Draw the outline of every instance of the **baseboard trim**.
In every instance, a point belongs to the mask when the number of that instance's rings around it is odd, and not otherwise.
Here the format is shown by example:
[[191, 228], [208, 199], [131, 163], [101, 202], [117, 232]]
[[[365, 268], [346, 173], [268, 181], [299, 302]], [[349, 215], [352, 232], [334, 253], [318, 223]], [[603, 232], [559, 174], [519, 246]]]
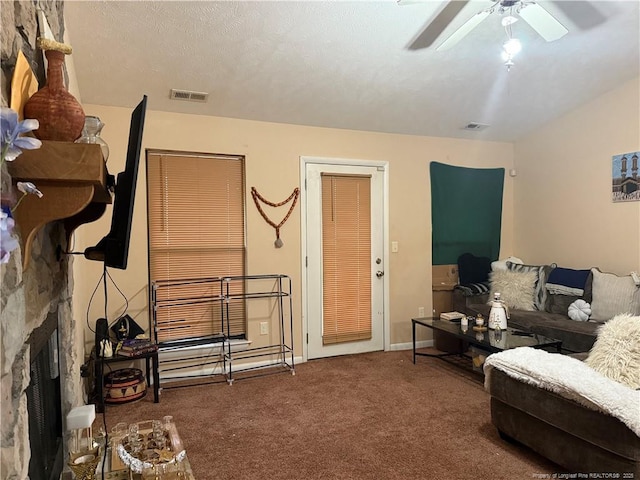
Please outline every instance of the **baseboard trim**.
[[[402, 343], [390, 344], [389, 351], [412, 350], [413, 346], [413, 342], [408, 342]], [[426, 340], [422, 341], [416, 341], [416, 348], [421, 348], [432, 347], [434, 344], [433, 340]]]

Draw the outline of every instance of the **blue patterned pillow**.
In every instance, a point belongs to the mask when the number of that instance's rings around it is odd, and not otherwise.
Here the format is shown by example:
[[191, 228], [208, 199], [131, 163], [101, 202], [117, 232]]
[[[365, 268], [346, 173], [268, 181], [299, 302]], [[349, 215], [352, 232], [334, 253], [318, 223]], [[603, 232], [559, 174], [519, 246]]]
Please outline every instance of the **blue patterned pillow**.
[[507, 268], [509, 271], [522, 272], [536, 271], [538, 275], [535, 285], [534, 294], [534, 305], [537, 311], [545, 311], [545, 307], [547, 300], [546, 282], [552, 270], [557, 267], [557, 264], [535, 266], [518, 264], [507, 261]]
[[462, 292], [463, 296], [467, 297], [479, 295], [489, 292], [490, 288], [489, 282], [483, 282], [479, 283], [474, 283], [462, 285], [457, 285], [453, 288]]
[[568, 268], [556, 267], [550, 274], [547, 280], [546, 288], [549, 293], [553, 294], [577, 296], [582, 296], [584, 293], [584, 288], [591, 270], [590, 269], [582, 270], [577, 270]]

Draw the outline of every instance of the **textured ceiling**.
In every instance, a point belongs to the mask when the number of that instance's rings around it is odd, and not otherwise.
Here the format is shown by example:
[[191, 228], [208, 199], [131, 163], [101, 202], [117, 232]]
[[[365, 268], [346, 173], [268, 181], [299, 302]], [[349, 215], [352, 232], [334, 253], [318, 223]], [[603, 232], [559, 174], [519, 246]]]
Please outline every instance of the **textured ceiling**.
[[[571, 21], [560, 3], [541, 0], [541, 4], [569, 28], [569, 35], [548, 44], [522, 20], [514, 26], [514, 34], [523, 41], [523, 49], [509, 73], [502, 64], [499, 51], [506, 37], [498, 16], [493, 14], [450, 51], [436, 51], [434, 46], [414, 51], [407, 49], [417, 35], [442, 9], [447, 2], [433, 1], [403, 5], [391, 0], [379, 2], [305, 1], [226, 1], [222, 2], [120, 1], [65, 2], [65, 16], [83, 103], [133, 107], [145, 93], [150, 97], [148, 109], [327, 127], [419, 135], [514, 141], [552, 119], [640, 75], [640, 1], [587, 2], [605, 21], [590, 27], [573, 14]], [[181, 102], [169, 99], [170, 88], [209, 92], [208, 103]], [[444, 32], [444, 36], [491, 2], [479, 0], [469, 2]], [[469, 122], [487, 123], [491, 127], [477, 133], [461, 130]], [[581, 2], [573, 1], [570, 6], [579, 12]]]

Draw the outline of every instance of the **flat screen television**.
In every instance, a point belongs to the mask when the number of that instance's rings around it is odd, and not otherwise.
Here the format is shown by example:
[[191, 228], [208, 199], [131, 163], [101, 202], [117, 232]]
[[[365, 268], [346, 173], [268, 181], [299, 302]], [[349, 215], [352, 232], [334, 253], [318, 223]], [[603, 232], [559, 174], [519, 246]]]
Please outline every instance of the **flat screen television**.
[[126, 269], [127, 265], [133, 214], [136, 187], [146, 110], [147, 97], [145, 94], [141, 101], [132, 112], [125, 169], [117, 175], [114, 196], [114, 204], [112, 212], [111, 227], [109, 233], [100, 240], [96, 246], [85, 248], [84, 255], [88, 260], [103, 261], [105, 266], [121, 269]]

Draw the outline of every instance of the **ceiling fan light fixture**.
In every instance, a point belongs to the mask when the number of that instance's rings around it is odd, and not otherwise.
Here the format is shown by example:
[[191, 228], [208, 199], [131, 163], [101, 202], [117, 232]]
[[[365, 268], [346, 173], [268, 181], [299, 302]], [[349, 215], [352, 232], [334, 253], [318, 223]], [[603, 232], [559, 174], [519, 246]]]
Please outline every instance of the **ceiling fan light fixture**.
[[522, 45], [520, 41], [516, 38], [511, 38], [504, 42], [503, 47], [503, 53], [512, 57], [514, 56], [522, 50]]
[[514, 65], [513, 58], [516, 54], [520, 52], [522, 48], [520, 41], [516, 38], [510, 38], [503, 43], [502, 58], [504, 60], [504, 64], [507, 68], [508, 72]]
[[500, 20], [503, 27], [506, 27], [513, 24], [517, 22], [518, 20], [516, 17], [509, 15]]
[[515, 65], [512, 59], [511, 58], [507, 58], [504, 64], [506, 67], [508, 72], [510, 72], [511, 68]]

